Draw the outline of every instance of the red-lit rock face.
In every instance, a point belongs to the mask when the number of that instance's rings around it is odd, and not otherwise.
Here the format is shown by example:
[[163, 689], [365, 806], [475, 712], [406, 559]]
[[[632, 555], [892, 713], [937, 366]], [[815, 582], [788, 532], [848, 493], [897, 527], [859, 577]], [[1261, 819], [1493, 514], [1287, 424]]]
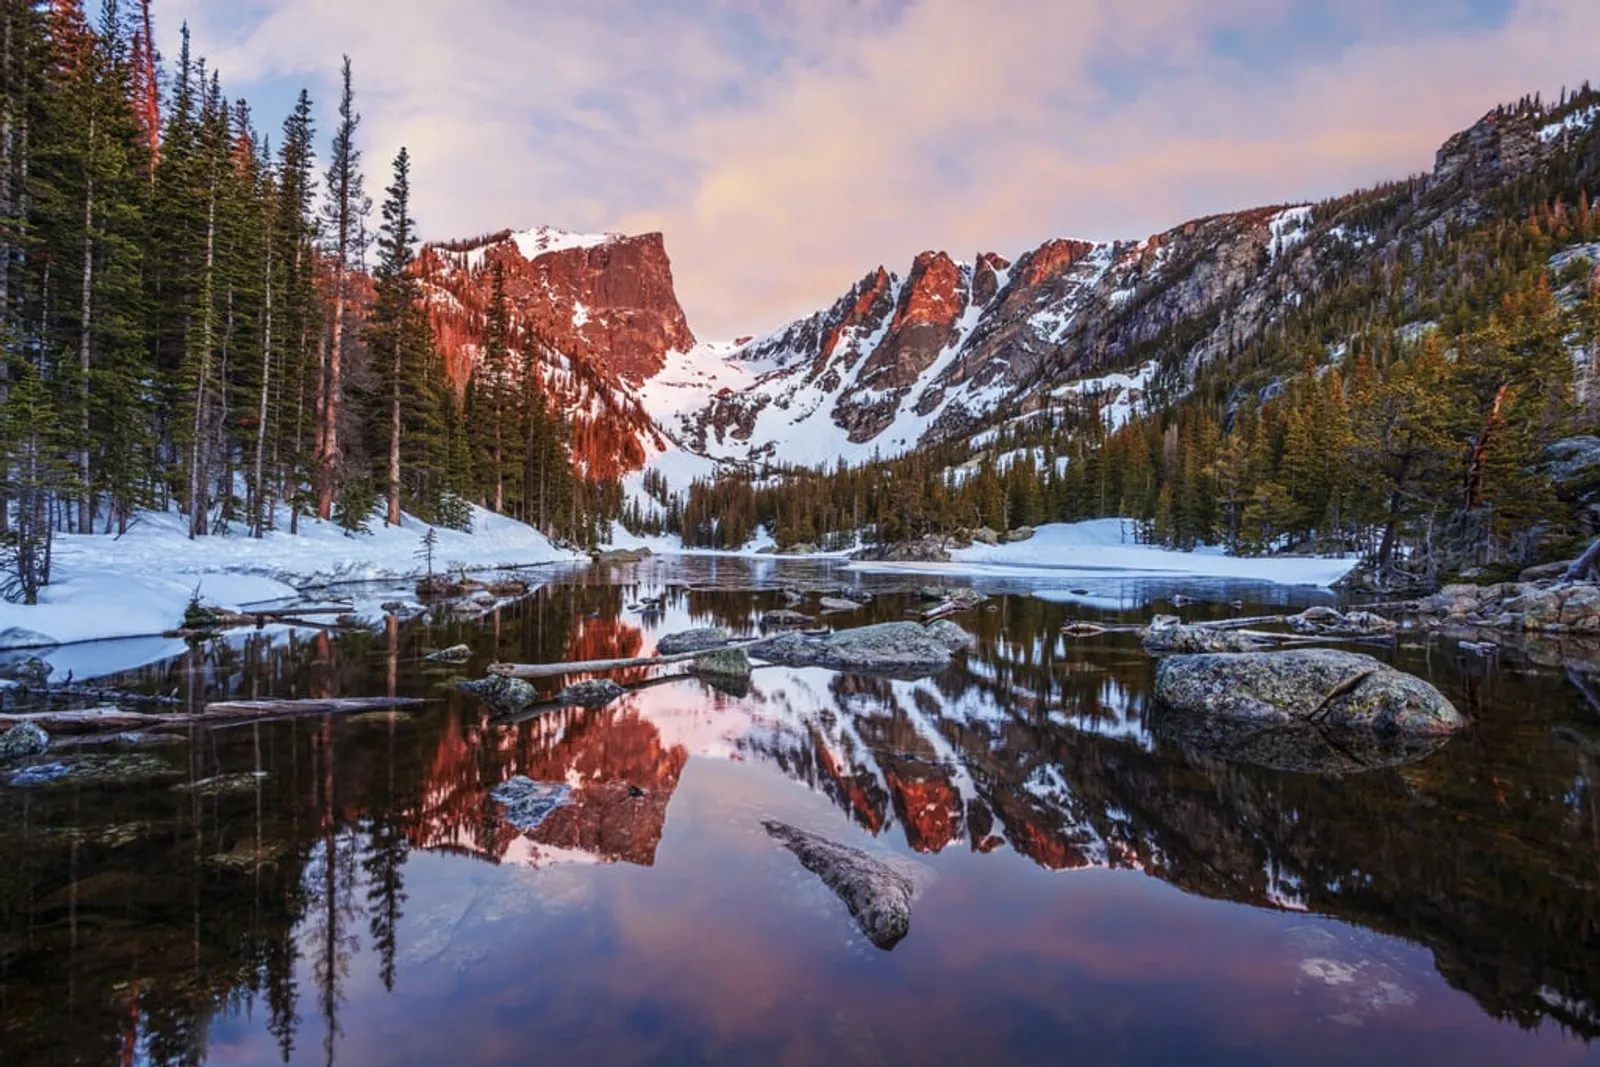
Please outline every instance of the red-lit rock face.
[[495, 266], [503, 269], [513, 331], [520, 348], [536, 350], [534, 366], [548, 394], [573, 423], [573, 453], [583, 471], [595, 479], [613, 479], [641, 466], [656, 432], [632, 393], [638, 386], [661, 370], [668, 352], [686, 350], [696, 342], [677, 300], [662, 235], [656, 233], [581, 242], [506, 232], [480, 240], [423, 248], [417, 270], [424, 283], [440, 352], [452, 380], [463, 389], [481, 352], [485, 312], [490, 301]]

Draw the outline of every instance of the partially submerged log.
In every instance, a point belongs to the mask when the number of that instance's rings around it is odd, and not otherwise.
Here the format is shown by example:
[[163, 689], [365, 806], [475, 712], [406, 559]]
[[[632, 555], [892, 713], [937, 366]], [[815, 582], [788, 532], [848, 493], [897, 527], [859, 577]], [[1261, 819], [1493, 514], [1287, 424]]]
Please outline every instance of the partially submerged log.
[[65, 733], [107, 730], [142, 729], [170, 723], [191, 721], [192, 717], [184, 715], [130, 712], [114, 707], [100, 707], [86, 709], [0, 714], [0, 732], [16, 724], [27, 722], [33, 723], [53, 732]]
[[405, 697], [361, 697], [363, 698], [290, 699], [267, 699], [213, 702], [208, 704], [200, 715], [186, 717], [191, 720], [198, 718], [253, 716], [276, 716], [362, 712], [420, 705], [424, 702], [421, 698]]
[[[674, 654], [605, 660], [576, 661], [542, 664], [497, 663], [487, 667], [490, 674], [525, 680], [550, 678], [577, 673], [597, 673], [650, 667], [692, 661], [704, 655], [705, 649]], [[731, 643], [721, 647], [728, 649], [748, 649], [764, 642], [760, 639]]]

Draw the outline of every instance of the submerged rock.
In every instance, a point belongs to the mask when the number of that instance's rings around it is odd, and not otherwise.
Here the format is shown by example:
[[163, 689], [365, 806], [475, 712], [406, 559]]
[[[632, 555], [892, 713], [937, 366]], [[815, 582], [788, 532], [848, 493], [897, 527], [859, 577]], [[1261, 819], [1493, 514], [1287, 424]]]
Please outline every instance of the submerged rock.
[[809, 625], [815, 621], [815, 617], [792, 610], [781, 609], [767, 612], [761, 616], [759, 621], [761, 626], [769, 628], [800, 627]]
[[626, 689], [610, 679], [589, 679], [565, 687], [557, 695], [555, 699], [557, 703], [587, 707], [600, 707], [612, 702], [626, 694]]
[[1305, 649], [1285, 651], [1171, 656], [1159, 662], [1154, 695], [1168, 709], [1267, 725], [1301, 723], [1428, 735], [1449, 734], [1467, 725], [1464, 718], [1436, 688], [1419, 678], [1390, 667], [1369, 656], [1333, 649]]
[[826, 613], [848, 612], [858, 610], [863, 606], [859, 602], [841, 597], [829, 596], [822, 596], [819, 601], [819, 608]]
[[504, 711], [521, 711], [539, 700], [536, 689], [528, 681], [496, 675], [492, 675], [482, 679], [459, 682], [459, 688], [472, 693], [496, 709]]
[[935, 672], [949, 665], [955, 652], [972, 648], [976, 640], [957, 624], [943, 620], [926, 626], [913, 622], [891, 622], [839, 631], [823, 636], [789, 631], [755, 646], [750, 651], [761, 658], [793, 666], [809, 666], [894, 672], [900, 671]]
[[745, 650], [740, 648], [726, 648], [709, 651], [695, 660], [692, 668], [695, 674], [725, 678], [748, 678], [751, 671], [751, 662]]
[[518, 774], [495, 787], [489, 797], [502, 805], [506, 821], [521, 832], [537, 828], [552, 812], [571, 803], [571, 788], [565, 783], [541, 783]]
[[720, 628], [698, 628], [665, 635], [657, 642], [657, 652], [663, 655], [672, 655], [720, 648], [730, 643], [733, 639], [728, 632]]
[[25, 721], [14, 726], [0, 735], [0, 763], [23, 759], [43, 753], [49, 746], [49, 734], [35, 723]]
[[891, 950], [908, 932], [912, 905], [917, 895], [916, 883], [908, 874], [862, 851], [774, 820], [765, 820], [763, 825], [767, 833], [791, 851], [807, 870], [817, 875], [846, 905], [862, 932], [877, 948]]
[[469, 645], [460, 644], [433, 652], [425, 657], [428, 662], [452, 664], [464, 663], [471, 658], [472, 650]]

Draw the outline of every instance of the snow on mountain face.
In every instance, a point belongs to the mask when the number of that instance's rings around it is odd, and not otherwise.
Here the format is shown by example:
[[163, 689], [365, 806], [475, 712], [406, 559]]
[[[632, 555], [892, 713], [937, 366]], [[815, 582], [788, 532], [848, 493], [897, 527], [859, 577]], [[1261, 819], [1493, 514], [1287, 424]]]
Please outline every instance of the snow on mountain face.
[[[986, 423], [1004, 406], [1024, 412], [1053, 402], [1047, 386], [1083, 378], [1121, 362], [1125, 351], [1180, 322], [1206, 313], [1296, 250], [1311, 227], [1311, 208], [1266, 209], [1204, 219], [1143, 241], [1105, 243], [1055, 238], [1011, 261], [990, 252], [961, 263], [938, 251], [919, 254], [904, 277], [881, 267], [865, 276], [829, 308], [729, 352], [713, 370], [709, 351], [680, 366], [671, 356], [664, 377], [706, 384], [702, 401], [695, 405], [688, 390], [679, 391], [670, 409], [646, 402], [666, 434], [692, 453], [719, 463], [749, 466], [776, 463], [813, 466], [894, 456]], [[1263, 316], [1282, 299], [1262, 295], [1254, 312]]]

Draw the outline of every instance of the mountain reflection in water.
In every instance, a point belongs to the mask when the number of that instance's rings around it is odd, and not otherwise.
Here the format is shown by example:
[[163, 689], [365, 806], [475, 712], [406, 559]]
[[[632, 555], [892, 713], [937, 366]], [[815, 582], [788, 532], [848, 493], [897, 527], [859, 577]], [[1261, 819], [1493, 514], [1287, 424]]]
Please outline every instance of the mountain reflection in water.
[[[135, 784], [67, 783], [0, 794], [0, 1063], [496, 1062], [627, 1063], [1048, 1063], [1077, 1048], [1089, 1063], [1573, 1063], [1600, 1060], [1588, 1044], [1600, 1031], [1600, 818], [1592, 786], [1600, 726], [1558, 672], [1486, 668], [1441, 645], [1398, 649], [1396, 663], [1432, 680], [1475, 719], [1471, 732], [1414, 761], [1336, 776], [1217, 759], [1164, 727], [1149, 702], [1153, 663], [1128, 637], [1067, 641], [1062, 621], [1097, 613], [1069, 601], [1142, 600], [1146, 591], [1101, 578], [1059, 603], [1018, 590], [958, 619], [980, 637], [980, 649], [939, 676], [913, 682], [808, 669], [759, 668], [743, 697], [686, 678], [637, 690], [604, 710], [556, 710], [507, 727], [449, 683], [495, 660], [572, 660], [643, 655], [661, 634], [699, 624], [745, 631], [795, 581], [833, 588], [852, 576], [822, 567], [658, 562], [635, 569], [582, 571], [478, 622], [398, 625], [339, 638], [251, 635], [205, 645], [117, 680], [199, 702], [224, 696], [425, 695], [416, 713], [255, 723], [203, 731], [148, 752], [164, 765]], [[770, 814], [863, 849], [913, 858], [935, 876], [892, 954], [871, 950], [834, 897], [760, 832]], [[513, 775], [570, 786], [570, 801], [523, 833], [508, 825], [488, 793]], [[876, 600], [838, 625], [897, 618], [916, 602], [904, 582], [875, 578]], [[439, 668], [421, 654], [463, 640], [475, 649], [468, 669]], [[1216, 600], [1286, 598], [1284, 591], [1190, 586], [1184, 591]], [[664, 613], [629, 609], [664, 593]]]

